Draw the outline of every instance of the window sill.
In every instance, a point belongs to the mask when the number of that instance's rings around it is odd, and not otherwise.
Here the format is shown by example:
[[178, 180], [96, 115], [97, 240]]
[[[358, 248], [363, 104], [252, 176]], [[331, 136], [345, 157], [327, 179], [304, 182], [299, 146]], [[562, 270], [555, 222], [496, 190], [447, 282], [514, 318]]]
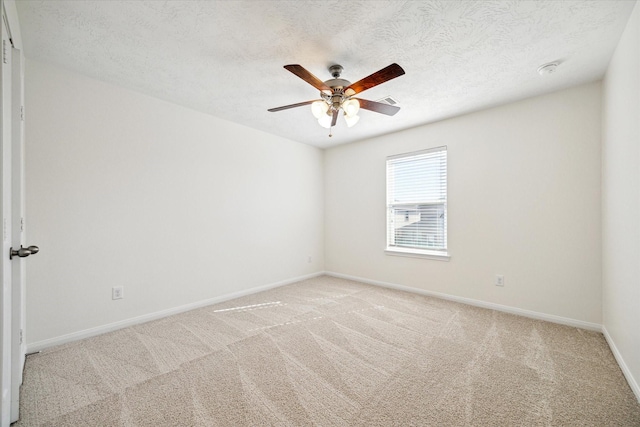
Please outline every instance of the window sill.
[[441, 261], [450, 261], [450, 254], [437, 251], [432, 251], [416, 249], [404, 248], [385, 248], [385, 254], [395, 256], [401, 256], [410, 257], [423, 258]]

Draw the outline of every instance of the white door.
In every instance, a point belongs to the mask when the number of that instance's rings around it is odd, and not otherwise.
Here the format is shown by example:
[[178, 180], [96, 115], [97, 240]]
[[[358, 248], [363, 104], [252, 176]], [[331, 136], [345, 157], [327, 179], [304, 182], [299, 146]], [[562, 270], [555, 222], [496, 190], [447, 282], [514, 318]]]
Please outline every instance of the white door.
[[5, 427], [19, 418], [19, 389], [21, 384], [26, 348], [23, 337], [25, 322], [24, 298], [25, 292], [23, 257], [37, 252], [37, 248], [26, 249], [24, 227], [23, 105], [22, 58], [20, 51], [11, 47], [19, 38], [19, 30], [12, 32], [13, 23], [18, 28], [15, 4], [9, 4], [12, 8], [9, 18], [6, 11], [7, 2], [0, 0], [2, 15], [0, 22], [2, 29], [2, 44], [0, 48], [1, 75], [0, 96], [1, 100], [1, 161], [2, 237], [2, 256], [0, 260], [0, 275], [2, 279], [2, 290], [0, 294], [0, 334], [2, 365], [0, 372], [0, 379], [2, 398], [0, 409], [0, 426]]
[[[27, 245], [25, 241], [24, 200], [24, 141], [23, 136], [24, 110], [23, 104], [22, 60], [19, 49], [11, 48], [12, 71], [11, 75], [12, 81], [11, 123], [12, 121], [11, 177], [12, 237], [12, 248], [18, 248]], [[19, 394], [25, 360], [26, 348], [23, 333], [25, 326], [25, 262], [23, 257], [13, 257], [11, 262], [12, 276], [12, 315], [11, 392], [11, 422], [17, 421], [19, 417]]]
[[11, 80], [10, 45], [4, 10], [2, 6], [2, 46], [0, 46], [1, 66], [1, 87], [0, 92], [2, 100], [1, 107], [1, 121], [2, 159], [1, 164], [2, 190], [2, 256], [0, 262], [2, 280], [0, 328], [2, 347], [1, 391], [2, 399], [0, 410], [0, 423], [1, 427], [8, 426], [10, 422], [11, 396], [11, 340], [12, 330], [11, 326], [12, 318], [11, 308], [12, 304], [12, 263], [9, 256], [12, 243], [11, 236], [11, 152]]

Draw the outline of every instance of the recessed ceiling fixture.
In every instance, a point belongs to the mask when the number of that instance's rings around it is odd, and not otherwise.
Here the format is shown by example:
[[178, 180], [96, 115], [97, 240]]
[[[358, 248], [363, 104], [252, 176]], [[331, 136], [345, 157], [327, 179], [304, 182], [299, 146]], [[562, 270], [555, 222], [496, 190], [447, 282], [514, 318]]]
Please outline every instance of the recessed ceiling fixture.
[[[270, 109], [267, 111], [274, 112], [311, 104], [312, 113], [322, 127], [331, 129], [336, 124], [339, 113], [342, 109], [347, 126], [351, 127], [359, 121], [358, 111], [361, 108], [391, 116], [397, 113], [401, 109], [393, 105], [352, 97], [358, 93], [405, 74], [402, 68], [398, 64], [394, 63], [352, 84], [349, 81], [339, 78], [344, 68], [338, 64], [328, 67], [333, 79], [323, 82], [300, 65], [296, 64], [283, 66], [284, 68], [296, 75], [319, 90], [321, 99], [303, 102]], [[329, 136], [332, 137], [331, 130]]]
[[537, 71], [541, 75], [548, 75], [556, 72], [558, 65], [559, 67], [559, 62], [553, 62], [545, 64], [544, 64], [539, 67]]

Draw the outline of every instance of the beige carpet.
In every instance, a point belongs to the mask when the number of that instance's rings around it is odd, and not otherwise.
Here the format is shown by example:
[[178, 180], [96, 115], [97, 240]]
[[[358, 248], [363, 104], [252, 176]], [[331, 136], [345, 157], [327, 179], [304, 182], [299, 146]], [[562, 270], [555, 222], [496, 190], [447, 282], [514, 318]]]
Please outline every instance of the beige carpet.
[[640, 426], [640, 408], [601, 334], [413, 294], [395, 291], [330, 277], [320, 277], [47, 350], [28, 358], [21, 398], [21, 426], [412, 426]]

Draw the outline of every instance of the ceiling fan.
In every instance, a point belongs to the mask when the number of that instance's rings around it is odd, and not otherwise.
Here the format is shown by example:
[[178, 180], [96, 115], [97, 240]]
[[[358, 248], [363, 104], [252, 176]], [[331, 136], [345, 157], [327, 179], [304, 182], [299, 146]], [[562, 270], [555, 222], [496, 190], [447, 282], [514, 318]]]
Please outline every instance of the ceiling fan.
[[357, 113], [360, 108], [391, 116], [396, 114], [400, 109], [399, 107], [378, 102], [353, 97], [359, 93], [405, 74], [404, 70], [398, 64], [394, 63], [352, 84], [348, 81], [340, 78], [343, 69], [342, 65], [333, 65], [328, 68], [333, 78], [323, 82], [299, 64], [285, 65], [284, 68], [302, 79], [320, 91], [320, 99], [312, 100], [270, 109], [268, 111], [275, 112], [311, 104], [313, 115], [317, 118], [320, 125], [326, 128], [334, 127], [341, 109], [348, 127], [355, 125], [359, 119]]

